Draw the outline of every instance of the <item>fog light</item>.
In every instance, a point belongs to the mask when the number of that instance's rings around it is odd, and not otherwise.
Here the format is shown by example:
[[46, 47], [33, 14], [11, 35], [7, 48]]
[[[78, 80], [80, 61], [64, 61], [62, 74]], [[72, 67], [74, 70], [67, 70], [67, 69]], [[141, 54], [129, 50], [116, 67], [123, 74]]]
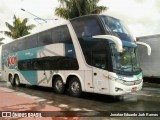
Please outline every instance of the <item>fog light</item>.
[[123, 89], [116, 87], [115, 86], [115, 91], [118, 92], [119, 91], [123, 91]]

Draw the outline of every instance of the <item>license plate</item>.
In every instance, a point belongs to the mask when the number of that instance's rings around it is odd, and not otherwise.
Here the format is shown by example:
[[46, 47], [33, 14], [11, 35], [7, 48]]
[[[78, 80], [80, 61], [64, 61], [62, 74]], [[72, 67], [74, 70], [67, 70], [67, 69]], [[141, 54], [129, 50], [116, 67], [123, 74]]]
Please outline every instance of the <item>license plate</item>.
[[131, 92], [133, 92], [137, 91], [137, 87], [135, 87], [131, 89]]

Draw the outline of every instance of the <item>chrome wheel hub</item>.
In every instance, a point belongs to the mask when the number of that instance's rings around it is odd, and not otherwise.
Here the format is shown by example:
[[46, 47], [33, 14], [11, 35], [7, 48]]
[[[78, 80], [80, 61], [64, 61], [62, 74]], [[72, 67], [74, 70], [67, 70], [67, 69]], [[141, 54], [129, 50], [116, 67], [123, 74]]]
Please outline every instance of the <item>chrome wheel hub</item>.
[[63, 84], [61, 80], [59, 80], [57, 81], [55, 86], [57, 90], [61, 90], [63, 88]]
[[77, 82], [73, 82], [71, 86], [71, 88], [74, 93], [78, 93], [79, 91], [80, 86], [79, 85]]

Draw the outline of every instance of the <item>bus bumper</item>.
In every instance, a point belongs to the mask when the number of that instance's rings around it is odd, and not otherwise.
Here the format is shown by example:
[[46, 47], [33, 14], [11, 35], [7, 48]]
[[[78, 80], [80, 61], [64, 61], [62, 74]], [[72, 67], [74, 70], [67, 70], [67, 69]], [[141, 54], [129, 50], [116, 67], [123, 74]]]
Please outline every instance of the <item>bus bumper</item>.
[[119, 83], [115, 81], [110, 80], [109, 84], [110, 82], [110, 90], [109, 94], [112, 95], [123, 95], [129, 93], [140, 91], [142, 89], [143, 81], [142, 79], [141, 83], [137, 84], [138, 85], [133, 85], [129, 86]]

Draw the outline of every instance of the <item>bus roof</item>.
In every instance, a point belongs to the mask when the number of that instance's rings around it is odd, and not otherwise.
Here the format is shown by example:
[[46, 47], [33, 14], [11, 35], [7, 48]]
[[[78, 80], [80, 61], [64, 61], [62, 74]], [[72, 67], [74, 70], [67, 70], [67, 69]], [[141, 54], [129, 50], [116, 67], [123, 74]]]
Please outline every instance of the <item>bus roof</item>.
[[[111, 18], [118, 19], [116, 18], [108, 15], [100, 14], [102, 15], [96, 14], [88, 14], [90, 15], [79, 16], [81, 17], [76, 17], [72, 19], [70, 19], [70, 21], [74, 21], [74, 20], [86, 17], [91, 17], [91, 16], [95, 17], [106, 16]], [[118, 20], [120, 20], [119, 18]]]

